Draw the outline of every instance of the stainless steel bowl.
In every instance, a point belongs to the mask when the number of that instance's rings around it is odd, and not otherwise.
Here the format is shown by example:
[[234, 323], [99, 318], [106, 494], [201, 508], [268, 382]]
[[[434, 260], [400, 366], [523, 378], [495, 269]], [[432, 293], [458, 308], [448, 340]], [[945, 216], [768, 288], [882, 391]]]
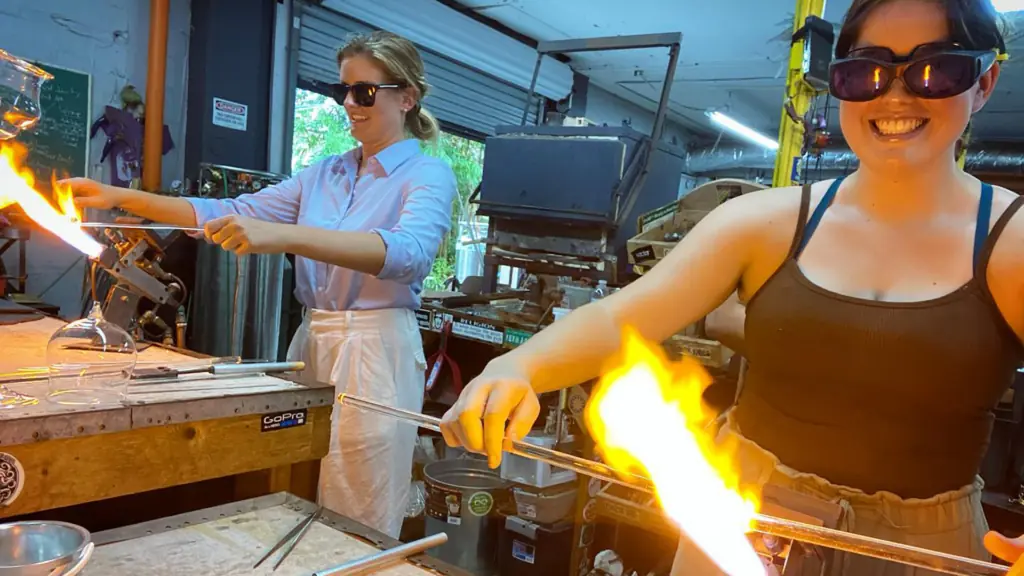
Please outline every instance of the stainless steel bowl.
[[0, 576], [48, 576], [57, 569], [68, 568], [78, 560], [85, 548], [91, 541], [91, 534], [83, 528], [69, 523], [44, 521], [25, 521], [0, 524]]

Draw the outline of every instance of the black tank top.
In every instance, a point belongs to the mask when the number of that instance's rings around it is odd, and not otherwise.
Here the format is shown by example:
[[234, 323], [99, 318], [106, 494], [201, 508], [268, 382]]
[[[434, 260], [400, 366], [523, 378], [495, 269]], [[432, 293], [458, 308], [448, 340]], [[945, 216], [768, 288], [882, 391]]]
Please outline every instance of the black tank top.
[[871, 301], [830, 292], [808, 280], [796, 262], [839, 188], [837, 180], [808, 221], [810, 187], [804, 189], [797, 229], [787, 260], [748, 302], [745, 326], [748, 368], [734, 413], [742, 434], [777, 456], [783, 464], [801, 472], [816, 474], [835, 484], [857, 488], [867, 493], [888, 491], [905, 498], [927, 498], [971, 483], [980, 468], [994, 420], [993, 410], [1024, 360], [1024, 346], [999, 312], [986, 284], [987, 263], [999, 235], [1024, 202], [1024, 196], [1016, 200], [989, 232], [993, 190], [985, 184], [978, 213], [973, 279], [955, 292], [928, 301], [901, 303]]

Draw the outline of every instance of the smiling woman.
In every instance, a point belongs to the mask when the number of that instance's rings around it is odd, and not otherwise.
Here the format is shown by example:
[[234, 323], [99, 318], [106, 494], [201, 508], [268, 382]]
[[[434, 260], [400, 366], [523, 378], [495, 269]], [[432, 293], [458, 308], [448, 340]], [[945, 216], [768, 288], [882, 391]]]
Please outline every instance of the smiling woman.
[[[523, 437], [539, 413], [538, 395], [592, 379], [621, 350], [623, 328], [631, 328], [650, 341], [661, 342], [715, 309], [735, 291], [746, 308], [743, 343], [749, 367], [736, 403], [715, 426], [717, 447], [735, 460], [741, 488], [756, 492], [770, 484], [842, 505], [841, 528], [878, 538], [985, 560], [986, 524], [977, 474], [991, 430], [993, 409], [1024, 360], [1024, 197], [979, 181], [957, 168], [955, 150], [972, 116], [985, 106], [997, 83], [1006, 48], [991, 0], [854, 0], [840, 34], [829, 88], [839, 102], [843, 136], [861, 160], [858, 170], [845, 179], [747, 194], [723, 204], [700, 222], [661, 263], [631, 285], [558, 321], [517, 349], [492, 361], [467, 387], [442, 424], [447, 442], [487, 453], [492, 464], [500, 462], [503, 436]], [[835, 559], [831, 575], [911, 575], [896, 565], [853, 556]], [[673, 574], [697, 574], [704, 556], [683, 537]], [[992, 547], [1013, 560], [1005, 544]]]
[[[99, 208], [118, 207], [153, 220], [205, 228], [206, 239], [238, 254], [291, 252], [296, 255], [296, 295], [308, 312], [289, 349], [289, 359], [306, 361], [305, 379], [335, 385], [339, 393], [349, 392], [416, 412], [422, 406], [425, 360], [414, 311], [419, 305], [424, 280], [451, 225], [452, 202], [456, 196], [456, 181], [449, 165], [422, 152], [420, 139], [432, 140], [438, 135], [437, 123], [420, 103], [428, 88], [420, 55], [409, 41], [384, 31], [354, 38], [338, 52], [339, 82], [332, 90], [349, 118], [357, 148], [323, 158], [282, 183], [259, 192], [225, 200], [172, 198], [115, 188], [82, 179], [70, 180], [78, 205]], [[319, 498], [325, 506], [397, 538], [408, 498], [415, 429], [397, 426], [386, 418], [337, 408], [332, 419], [334, 438], [321, 466]]]

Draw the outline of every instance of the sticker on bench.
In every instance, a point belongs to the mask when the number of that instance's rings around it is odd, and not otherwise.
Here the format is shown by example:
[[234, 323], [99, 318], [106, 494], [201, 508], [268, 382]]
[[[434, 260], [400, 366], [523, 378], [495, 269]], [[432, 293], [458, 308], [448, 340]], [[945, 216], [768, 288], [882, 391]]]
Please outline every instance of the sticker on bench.
[[305, 425], [307, 421], [307, 409], [304, 408], [287, 411], [268, 414], [262, 416], [261, 421], [261, 432], [266, 432], [279, 430], [301, 426]]

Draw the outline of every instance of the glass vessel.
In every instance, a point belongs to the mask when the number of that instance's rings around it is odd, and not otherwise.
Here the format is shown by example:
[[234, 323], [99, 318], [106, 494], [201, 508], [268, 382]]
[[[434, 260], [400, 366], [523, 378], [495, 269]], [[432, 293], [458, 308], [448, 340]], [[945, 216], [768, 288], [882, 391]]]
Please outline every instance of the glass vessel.
[[40, 93], [43, 83], [53, 78], [48, 72], [0, 49], [0, 140], [13, 138], [22, 130], [30, 128], [36, 124], [41, 116], [40, 101]]
[[55, 332], [49, 342], [47, 349], [47, 361], [49, 369], [49, 400], [58, 404], [83, 406], [108, 405], [120, 405], [124, 401], [128, 383], [137, 362], [137, 350], [133, 338], [120, 327], [104, 320], [99, 302], [95, 302], [88, 317], [68, 324]]

